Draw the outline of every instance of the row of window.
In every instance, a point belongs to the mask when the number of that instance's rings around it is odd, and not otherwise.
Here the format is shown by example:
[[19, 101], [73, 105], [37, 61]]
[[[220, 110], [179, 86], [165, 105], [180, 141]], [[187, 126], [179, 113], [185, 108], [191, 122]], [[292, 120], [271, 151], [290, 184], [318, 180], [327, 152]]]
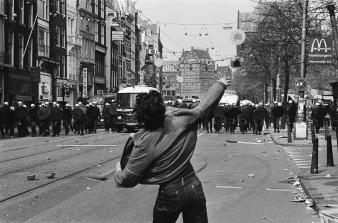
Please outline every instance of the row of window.
[[[23, 60], [24, 58], [25, 40], [23, 35], [18, 35], [17, 38], [17, 42], [18, 46], [17, 48], [17, 52], [15, 52], [15, 44], [16, 44], [14, 32], [12, 31], [8, 31], [7, 35], [8, 41], [7, 45], [8, 47], [8, 52], [7, 63], [10, 65], [14, 66], [14, 59], [16, 55], [18, 64], [16, 64], [17, 66], [22, 67], [24, 66]], [[25, 56], [27, 56], [27, 66], [32, 67], [33, 61], [32, 62], [33, 54], [32, 48], [33, 44], [32, 39], [31, 39], [27, 46], [26, 53], [25, 51]]]
[[80, 8], [86, 9], [85, 10], [93, 13], [100, 16], [100, 17], [104, 19], [105, 17], [105, 0], [93, 0], [95, 1], [89, 0], [80, 0], [79, 3]]
[[105, 45], [105, 24], [103, 23], [101, 23], [95, 19], [90, 19], [83, 17], [81, 17], [81, 26], [80, 24], [81, 30], [84, 30], [95, 33], [95, 41], [103, 45]]
[[[21, 24], [23, 25], [27, 25], [30, 27], [32, 27], [33, 23], [33, 5], [31, 4], [27, 4], [27, 7], [25, 7], [25, 1], [23, 0], [8, 0], [8, 6], [7, 17], [9, 20], [13, 20], [17, 21]], [[25, 19], [25, 13], [28, 13], [28, 16], [26, 22]], [[4, 5], [3, 0], [2, 1], [0, 5]], [[16, 10], [15, 12], [15, 8], [18, 8], [17, 12]]]

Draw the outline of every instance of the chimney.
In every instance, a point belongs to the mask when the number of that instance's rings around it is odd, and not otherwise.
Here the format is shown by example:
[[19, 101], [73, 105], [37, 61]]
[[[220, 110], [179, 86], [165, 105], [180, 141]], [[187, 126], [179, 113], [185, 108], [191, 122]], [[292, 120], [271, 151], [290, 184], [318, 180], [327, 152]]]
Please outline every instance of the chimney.
[[191, 46], [191, 51], [195, 50], [193, 49], [195, 48]]

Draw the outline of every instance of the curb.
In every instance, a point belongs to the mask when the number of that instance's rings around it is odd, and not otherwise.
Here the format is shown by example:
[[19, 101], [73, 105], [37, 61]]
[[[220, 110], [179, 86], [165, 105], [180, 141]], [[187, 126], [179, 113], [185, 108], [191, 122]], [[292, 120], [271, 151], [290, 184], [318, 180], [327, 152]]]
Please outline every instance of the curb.
[[276, 140], [275, 139], [270, 132], [270, 130], [268, 133], [271, 139], [274, 143], [274, 144], [282, 146], [297, 147], [312, 147], [312, 145], [305, 144], [301, 144], [285, 143], [280, 143]]
[[318, 215], [320, 211], [317, 205], [315, 200], [312, 197], [309, 191], [306, 187], [303, 181], [303, 179], [301, 175], [298, 175], [299, 181], [303, 190], [307, 197], [313, 200], [313, 205], [314, 203], [313, 210], [316, 211], [316, 212]]

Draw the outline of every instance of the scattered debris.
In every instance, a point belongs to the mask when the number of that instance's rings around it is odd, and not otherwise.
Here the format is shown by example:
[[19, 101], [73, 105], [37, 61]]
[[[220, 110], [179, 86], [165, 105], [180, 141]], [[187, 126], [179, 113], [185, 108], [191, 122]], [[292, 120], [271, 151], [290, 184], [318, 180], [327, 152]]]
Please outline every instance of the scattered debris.
[[314, 203], [313, 199], [309, 198], [308, 197], [305, 201], [306, 206], [309, 207], [314, 207]]
[[324, 177], [329, 178], [333, 177], [329, 174], [328, 174]]
[[252, 174], [252, 173], [247, 176], [252, 178], [256, 175], [254, 174]]
[[304, 202], [305, 200], [306, 199], [298, 195], [296, 195], [293, 201], [292, 199], [291, 202]]
[[35, 180], [37, 175], [35, 174], [30, 174], [32, 175], [27, 175], [27, 180], [33, 181], [34, 180]]
[[85, 188], [88, 190], [92, 189], [88, 186]]

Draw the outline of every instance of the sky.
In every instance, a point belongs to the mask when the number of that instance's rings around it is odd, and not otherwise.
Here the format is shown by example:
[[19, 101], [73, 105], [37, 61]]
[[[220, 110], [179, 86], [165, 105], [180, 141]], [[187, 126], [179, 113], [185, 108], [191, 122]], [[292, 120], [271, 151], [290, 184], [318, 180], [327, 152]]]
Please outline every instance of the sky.
[[[176, 60], [183, 50], [189, 50], [193, 47], [209, 48], [210, 55], [215, 60], [220, 60], [224, 58], [229, 58], [235, 56], [236, 52], [236, 46], [230, 41], [231, 28], [223, 29], [223, 27], [231, 27], [236, 28], [237, 15], [237, 11], [244, 12], [252, 12], [256, 4], [251, 0], [137, 0], [136, 9], [141, 10], [140, 17], [150, 19], [152, 23], [156, 23], [160, 25], [161, 33], [161, 37], [164, 47], [164, 60]], [[218, 63], [221, 65], [226, 65], [228, 61]], [[175, 54], [171, 52], [176, 52]]]

